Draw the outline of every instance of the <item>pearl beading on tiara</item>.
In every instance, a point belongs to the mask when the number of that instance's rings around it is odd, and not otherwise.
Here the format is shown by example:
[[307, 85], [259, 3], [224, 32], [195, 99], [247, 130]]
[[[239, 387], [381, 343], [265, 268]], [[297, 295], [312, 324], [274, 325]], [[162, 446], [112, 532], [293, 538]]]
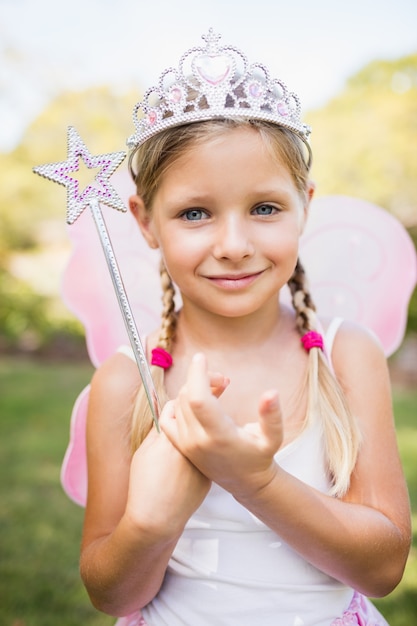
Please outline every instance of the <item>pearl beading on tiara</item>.
[[295, 93], [289, 91], [281, 79], [271, 79], [267, 67], [260, 63], [249, 64], [246, 55], [236, 47], [228, 45], [220, 46], [220, 36], [211, 29], [202, 38], [206, 43], [206, 47], [194, 47], [184, 53], [180, 59], [178, 69], [168, 68], [161, 75], [157, 86], [153, 86], [146, 91], [142, 100], [135, 105], [133, 116], [136, 132], [126, 140], [130, 151], [129, 166], [132, 173], [132, 159], [138, 147], [151, 137], [165, 129], [189, 123], [220, 118], [242, 118], [268, 121], [289, 129], [299, 136], [307, 146], [309, 155], [308, 167], [311, 161], [311, 150], [308, 142], [311, 131], [310, 127], [302, 122], [300, 101]]

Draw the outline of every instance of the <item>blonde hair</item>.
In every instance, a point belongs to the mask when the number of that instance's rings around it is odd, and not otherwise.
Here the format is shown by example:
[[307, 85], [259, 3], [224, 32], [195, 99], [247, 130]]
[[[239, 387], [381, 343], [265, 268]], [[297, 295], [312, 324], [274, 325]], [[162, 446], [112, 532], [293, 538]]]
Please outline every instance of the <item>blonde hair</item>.
[[[138, 150], [136, 160], [137, 171], [136, 178], [137, 193], [143, 200], [147, 210], [152, 211], [152, 200], [162, 176], [174, 161], [190, 147], [228, 130], [242, 126], [257, 129], [272, 157], [278, 159], [286, 165], [293, 178], [295, 186], [306, 202], [307, 196], [308, 171], [301, 140], [291, 131], [273, 124], [257, 121], [220, 119], [191, 124], [164, 131], [144, 143]], [[308, 396], [308, 407], [304, 427], [319, 415], [322, 421], [328, 471], [332, 483], [330, 494], [340, 496], [346, 493], [359, 450], [360, 436], [356, 422], [350, 412], [341, 388], [329, 367], [327, 360], [320, 349], [314, 348], [309, 351], [309, 360], [305, 382]], [[314, 304], [308, 290], [304, 269], [299, 260], [288, 283], [292, 296], [292, 301], [296, 314], [296, 323], [300, 336], [311, 330], [318, 330]], [[177, 318], [174, 303], [175, 290], [166, 268], [161, 264], [161, 275], [163, 294], [163, 306], [161, 328], [157, 345], [170, 352], [174, 343]], [[142, 387], [138, 391], [133, 413], [131, 434], [132, 450], [136, 449], [151, 428], [152, 420], [146, 396]], [[151, 369], [157, 391], [163, 406], [167, 398], [164, 382], [164, 369], [152, 365]]]

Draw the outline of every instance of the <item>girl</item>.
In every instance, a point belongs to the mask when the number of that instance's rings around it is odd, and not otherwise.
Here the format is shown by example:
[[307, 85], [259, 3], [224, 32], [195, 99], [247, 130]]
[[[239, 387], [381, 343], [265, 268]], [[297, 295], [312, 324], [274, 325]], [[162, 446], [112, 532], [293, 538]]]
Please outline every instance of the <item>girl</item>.
[[[95, 607], [114, 616], [127, 616], [120, 624], [158, 626], [269, 625], [287, 626], [386, 625], [366, 596], [384, 596], [400, 582], [410, 545], [410, 523], [407, 493], [396, 446], [387, 368], [381, 348], [368, 331], [342, 321], [317, 319], [297, 252], [314, 187], [309, 176], [308, 128], [300, 122], [298, 101], [280, 81], [271, 81], [265, 68], [259, 64], [248, 67], [245, 55], [231, 47], [221, 47], [211, 31], [205, 48], [191, 50], [182, 57], [178, 71], [169, 70], [138, 106], [146, 115], [137, 122], [130, 161], [137, 189], [129, 205], [150, 248], [160, 248], [164, 308], [160, 328], [145, 340], [163, 407], [159, 434], [151, 424], [139, 374], [129, 349], [123, 348], [96, 371], [91, 388], [87, 432], [89, 486], [81, 554], [81, 575]], [[289, 284], [293, 306], [286, 306], [278, 295]], [[177, 313], [174, 306], [174, 283], [183, 301]], [[233, 55], [238, 55], [242, 67], [238, 70]], [[191, 59], [190, 75], [184, 66]]]

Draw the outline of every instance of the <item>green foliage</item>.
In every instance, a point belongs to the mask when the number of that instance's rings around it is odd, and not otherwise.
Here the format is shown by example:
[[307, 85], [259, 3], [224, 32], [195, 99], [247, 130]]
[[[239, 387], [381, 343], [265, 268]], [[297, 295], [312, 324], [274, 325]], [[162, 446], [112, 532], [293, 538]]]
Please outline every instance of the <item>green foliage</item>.
[[0, 348], [6, 351], [17, 349], [24, 351], [45, 351], [53, 349], [62, 353], [70, 354], [81, 353], [83, 342], [83, 329], [80, 323], [72, 317], [65, 317], [54, 315], [51, 299], [34, 291], [28, 284], [15, 278], [8, 272], [0, 267]]
[[415, 150], [417, 139], [417, 54], [394, 61], [375, 61], [351, 78], [343, 92], [321, 109], [310, 113], [307, 117], [313, 129], [312, 144], [314, 155], [313, 178], [317, 181], [319, 195], [344, 194], [362, 198], [386, 208], [406, 224], [415, 224], [417, 220], [417, 160]]
[[2, 340], [8, 344], [27, 340], [38, 341], [40, 336], [46, 332], [48, 327], [47, 314], [47, 302], [45, 298], [33, 292], [29, 286], [15, 279], [7, 272], [3, 269], [0, 269], [0, 296], [1, 300], [0, 315], [0, 325]]
[[0, 154], [0, 171], [8, 173], [3, 178], [0, 190], [0, 249], [7, 250], [27, 247], [36, 243], [36, 226], [42, 220], [53, 217], [65, 217], [66, 189], [50, 183], [31, 172], [34, 166], [50, 162], [62, 161], [66, 159], [66, 132], [69, 125], [75, 126], [92, 153], [103, 153], [124, 149], [126, 138], [132, 131], [132, 124], [129, 113], [139, 96], [137, 92], [124, 95], [115, 94], [105, 87], [75, 93], [71, 92], [64, 93], [51, 103], [28, 129], [21, 144], [9, 154]]
[[34, 223], [41, 218], [42, 211], [33, 208], [28, 182], [28, 171], [27, 164], [21, 161], [15, 153], [10, 155], [0, 154], [0, 170], [5, 174], [2, 178], [2, 184], [0, 188], [0, 250], [2, 251], [0, 259], [6, 255], [10, 250], [31, 248], [37, 243], [34, 234]]
[[[408, 330], [416, 332], [417, 330], [417, 288], [416, 288], [411, 298], [409, 306], [408, 315]], [[409, 229], [409, 233], [417, 250], [417, 223], [415, 226]]]
[[107, 88], [94, 88], [81, 93], [64, 93], [52, 103], [35, 121], [27, 131], [21, 144], [9, 154], [0, 154], [0, 168], [8, 174], [3, 177], [0, 194], [0, 346], [21, 349], [43, 349], [52, 342], [67, 343], [66, 338], [79, 345], [82, 332], [81, 325], [68, 319], [60, 319], [53, 315], [54, 300], [36, 293], [32, 287], [10, 273], [9, 257], [12, 252], [34, 249], [41, 245], [39, 234], [43, 222], [52, 218], [65, 219], [66, 189], [39, 177], [32, 172], [32, 167], [44, 163], [66, 160], [66, 134], [68, 125], [75, 126], [92, 153], [103, 153], [123, 149], [127, 137], [132, 131], [130, 115], [126, 115], [140, 96], [137, 92], [124, 95], [114, 94]]

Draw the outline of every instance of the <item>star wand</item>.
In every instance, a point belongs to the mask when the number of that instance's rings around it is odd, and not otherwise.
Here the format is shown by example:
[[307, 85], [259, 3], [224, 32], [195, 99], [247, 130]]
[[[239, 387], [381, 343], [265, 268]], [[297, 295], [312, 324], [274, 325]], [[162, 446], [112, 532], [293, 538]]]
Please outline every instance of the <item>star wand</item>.
[[[144, 387], [150, 407], [154, 423], [159, 433], [159, 422], [160, 406], [149, 367], [123, 283], [109, 235], [101, 210], [100, 202], [110, 207], [120, 211], [126, 212], [126, 207], [108, 180], [126, 156], [126, 152], [116, 152], [92, 156], [74, 127], [69, 127], [67, 137], [67, 161], [41, 165], [33, 168], [34, 173], [67, 187], [67, 224], [72, 225], [88, 205], [96, 225], [117, 298]], [[74, 172], [78, 172], [80, 156], [88, 169], [100, 168], [93, 181], [80, 191], [78, 178], [70, 176]]]

